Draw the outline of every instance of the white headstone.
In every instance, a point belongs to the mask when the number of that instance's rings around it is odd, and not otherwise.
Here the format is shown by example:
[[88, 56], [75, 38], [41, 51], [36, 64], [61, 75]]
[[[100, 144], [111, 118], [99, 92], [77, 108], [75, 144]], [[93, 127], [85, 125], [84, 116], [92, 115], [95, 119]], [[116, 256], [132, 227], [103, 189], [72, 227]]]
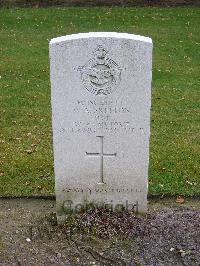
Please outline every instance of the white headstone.
[[123, 207], [129, 209], [133, 207], [136, 211], [145, 212], [147, 207], [148, 173], [150, 124], [151, 88], [152, 66], [152, 42], [151, 38], [125, 33], [97, 32], [75, 34], [57, 38], [51, 40], [50, 47], [52, 101], [53, 135], [57, 212], [58, 219], [61, 221], [70, 210], [77, 210], [89, 203], [98, 204], [103, 203], [107, 204], [115, 210]]

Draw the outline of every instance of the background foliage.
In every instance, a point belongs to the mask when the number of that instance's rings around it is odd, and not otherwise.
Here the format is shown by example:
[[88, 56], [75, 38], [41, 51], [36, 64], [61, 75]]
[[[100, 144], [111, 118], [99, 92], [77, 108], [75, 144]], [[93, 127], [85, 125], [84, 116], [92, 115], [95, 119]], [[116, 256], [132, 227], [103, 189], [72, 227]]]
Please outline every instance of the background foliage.
[[106, 6], [112, 6], [116, 5], [121, 6], [184, 6], [189, 6], [193, 5], [196, 6], [200, 6], [200, 0], [0, 0], [0, 6], [9, 7], [15, 6], [22, 7], [36, 7], [57, 6]]

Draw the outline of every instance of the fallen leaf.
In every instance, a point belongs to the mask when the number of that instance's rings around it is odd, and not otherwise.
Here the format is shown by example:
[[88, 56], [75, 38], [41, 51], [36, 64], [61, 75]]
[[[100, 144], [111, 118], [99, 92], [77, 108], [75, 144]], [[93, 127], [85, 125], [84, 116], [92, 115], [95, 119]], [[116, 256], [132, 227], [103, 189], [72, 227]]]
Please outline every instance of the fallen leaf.
[[32, 146], [30, 147], [34, 148], [38, 145], [34, 143], [30, 145]]
[[23, 150], [27, 153], [30, 154], [34, 152], [32, 149], [28, 149], [30, 150]]
[[187, 250], [187, 251], [181, 249], [178, 251], [181, 255], [181, 257], [185, 257], [186, 255], [190, 255], [192, 253], [191, 250]]
[[183, 204], [185, 201], [183, 197], [179, 196], [176, 198], [176, 203]]
[[188, 185], [193, 185], [193, 183], [189, 182], [190, 181], [186, 180], [186, 183], [190, 184]]

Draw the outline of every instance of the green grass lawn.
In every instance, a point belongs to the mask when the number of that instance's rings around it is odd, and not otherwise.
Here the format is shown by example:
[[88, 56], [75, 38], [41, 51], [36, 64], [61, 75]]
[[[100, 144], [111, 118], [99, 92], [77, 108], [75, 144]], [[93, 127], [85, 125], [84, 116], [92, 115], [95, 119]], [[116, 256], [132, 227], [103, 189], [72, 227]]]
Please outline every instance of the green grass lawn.
[[59, 8], [50, 8], [46, 9], [0, 9], [0, 141], [0, 195], [54, 195], [54, 181], [51, 119], [48, 44], [51, 38], [73, 33], [93, 31], [112, 31], [133, 33], [152, 37], [154, 44], [153, 67], [151, 136], [150, 157], [149, 194], [188, 195], [200, 195], [199, 154], [200, 148], [200, 135], [199, 131], [200, 115], [199, 71], [200, 67], [200, 8], [194, 8]]

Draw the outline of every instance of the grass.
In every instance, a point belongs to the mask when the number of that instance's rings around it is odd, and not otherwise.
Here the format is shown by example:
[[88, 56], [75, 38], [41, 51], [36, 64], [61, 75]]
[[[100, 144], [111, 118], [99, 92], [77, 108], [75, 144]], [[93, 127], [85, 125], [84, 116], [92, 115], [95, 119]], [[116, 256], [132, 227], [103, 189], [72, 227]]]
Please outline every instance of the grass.
[[1, 149], [0, 162], [0, 195], [54, 195], [54, 183], [51, 118], [49, 70], [48, 43], [51, 38], [72, 33], [94, 31], [113, 31], [133, 33], [152, 37], [154, 44], [153, 68], [152, 114], [149, 183], [149, 194], [181, 195], [200, 195], [199, 156], [200, 145], [199, 122], [199, 103], [200, 95], [199, 90], [200, 34], [199, 30], [200, 8], [61, 8], [48, 8], [46, 9], [0, 9], [0, 117], [1, 121], [0, 140]]

